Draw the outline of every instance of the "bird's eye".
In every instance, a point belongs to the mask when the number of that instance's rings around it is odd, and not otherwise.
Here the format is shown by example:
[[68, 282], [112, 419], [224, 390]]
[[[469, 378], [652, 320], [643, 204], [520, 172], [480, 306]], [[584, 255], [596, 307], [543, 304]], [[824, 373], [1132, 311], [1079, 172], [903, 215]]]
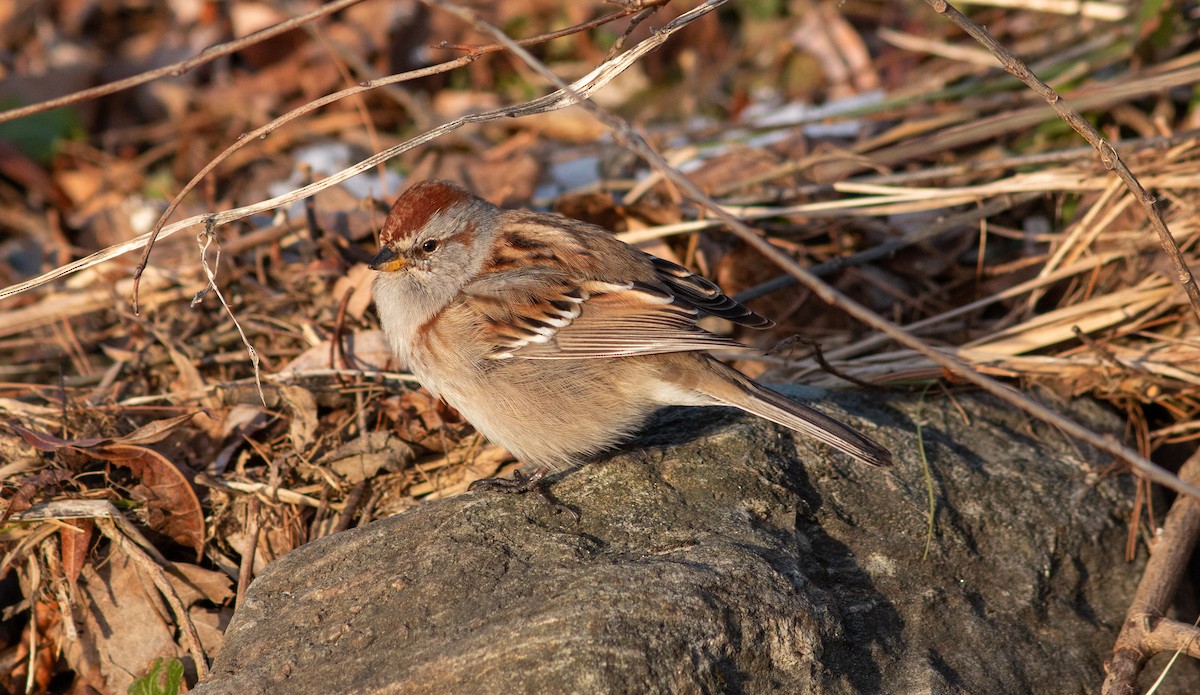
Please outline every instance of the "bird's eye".
[[421, 246], [421, 250], [425, 253], [431, 253], [437, 249], [438, 245], [437, 240], [430, 239], [424, 242]]

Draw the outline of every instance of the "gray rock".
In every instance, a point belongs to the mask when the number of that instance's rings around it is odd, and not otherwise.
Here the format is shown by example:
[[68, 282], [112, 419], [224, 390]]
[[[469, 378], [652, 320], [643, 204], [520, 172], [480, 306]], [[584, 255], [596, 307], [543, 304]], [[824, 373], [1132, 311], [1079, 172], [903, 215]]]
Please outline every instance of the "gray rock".
[[[202, 695], [265, 693], [1098, 693], [1104, 665], [1141, 569], [1122, 560], [1131, 487], [1127, 479], [1099, 479], [1095, 472], [1108, 462], [1006, 406], [974, 394], [946, 399], [838, 394], [826, 397], [823, 406], [893, 448], [898, 463], [891, 469], [871, 469], [762, 421], [722, 410], [668, 409], [629, 450], [557, 478], [552, 492], [582, 515], [578, 522], [533, 495], [465, 494], [308, 544], [270, 565], [252, 586], [230, 626], [210, 678], [192, 692]], [[1101, 429], [1118, 430], [1117, 420], [1096, 405], [1081, 404], [1074, 415]], [[1164, 692], [1198, 692], [1195, 668], [1177, 666]], [[927, 558], [929, 498], [916, 425], [920, 423], [936, 510]]]

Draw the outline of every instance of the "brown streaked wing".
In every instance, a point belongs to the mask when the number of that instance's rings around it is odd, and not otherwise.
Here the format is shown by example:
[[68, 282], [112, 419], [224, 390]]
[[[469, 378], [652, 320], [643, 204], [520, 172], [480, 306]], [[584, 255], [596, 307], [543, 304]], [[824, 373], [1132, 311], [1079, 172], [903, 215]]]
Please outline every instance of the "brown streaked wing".
[[757, 329], [765, 329], [774, 326], [773, 321], [756, 313], [727, 295], [714, 283], [672, 262], [647, 254], [659, 278], [679, 300], [708, 314], [726, 319], [736, 324]]
[[[621, 284], [589, 281], [579, 287], [561, 286], [557, 292], [544, 294], [542, 299], [519, 305], [494, 306], [484, 333], [497, 345], [492, 359], [592, 359], [746, 347], [736, 341], [707, 332], [696, 325], [699, 313], [695, 308], [675, 302], [673, 295], [640, 283]], [[487, 316], [488, 307], [480, 307]]]

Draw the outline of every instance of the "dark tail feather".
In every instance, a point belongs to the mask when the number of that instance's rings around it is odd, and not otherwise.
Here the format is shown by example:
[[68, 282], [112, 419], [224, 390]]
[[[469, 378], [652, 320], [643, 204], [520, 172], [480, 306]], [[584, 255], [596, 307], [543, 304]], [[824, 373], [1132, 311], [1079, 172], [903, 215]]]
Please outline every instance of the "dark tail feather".
[[719, 372], [724, 371], [728, 388], [721, 388], [721, 394], [709, 391], [708, 395], [723, 403], [746, 411], [819, 440], [865, 463], [876, 466], [887, 466], [892, 464], [892, 455], [888, 450], [854, 429], [820, 412], [786, 397], [754, 381], [732, 368], [712, 359], [711, 366]]

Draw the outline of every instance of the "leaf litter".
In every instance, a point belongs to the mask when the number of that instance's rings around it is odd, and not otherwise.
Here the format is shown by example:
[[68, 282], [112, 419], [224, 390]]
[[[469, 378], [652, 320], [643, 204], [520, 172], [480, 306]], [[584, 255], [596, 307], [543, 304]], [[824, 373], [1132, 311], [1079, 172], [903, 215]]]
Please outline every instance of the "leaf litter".
[[[85, 684], [101, 692], [123, 692], [161, 657], [182, 659], [190, 683], [203, 672], [233, 609], [233, 583], [301, 544], [465, 489], [471, 480], [509, 471], [512, 457], [479, 439], [457, 413], [427, 395], [390, 356], [370, 304], [370, 260], [377, 230], [401, 181], [435, 176], [458, 180], [495, 203], [550, 209], [603, 225], [647, 250], [704, 273], [781, 324], [769, 335], [738, 336], [765, 350], [797, 334], [820, 343], [821, 359], [794, 344], [738, 366], [778, 379], [845, 388], [848, 379], [918, 390], [945, 376], [931, 360], [868, 331], [804, 290], [611, 139], [596, 120], [578, 107], [454, 128], [368, 172], [283, 207], [189, 230], [207, 245], [207, 275], [196, 238], [164, 237], [156, 244], [132, 306], [135, 243], [194, 174], [234, 143], [241, 146], [198, 183], [171, 220], [211, 215], [289, 192], [466, 114], [520, 104], [546, 93], [543, 84], [484, 34], [425, 4], [365, 0], [314, 20], [320, 34], [292, 30], [176, 76], [156, 78], [113, 99], [78, 101], [67, 108], [78, 130], [48, 112], [16, 121], [38, 134], [27, 141], [0, 134], [0, 317], [0, 483], [4, 484], [3, 568], [20, 586], [4, 595], [8, 616], [24, 616], [0, 688], [42, 693]], [[1131, 442], [1161, 465], [1176, 469], [1200, 435], [1200, 351], [1196, 320], [1134, 198], [1031, 91], [1010, 78], [981, 47], [924, 7], [866, 3], [735, 3], [692, 22], [595, 93], [596, 103], [632, 118], [661, 153], [706, 192], [836, 288], [988, 373], [1033, 393], [1104, 398], [1129, 417]], [[1195, 262], [1198, 123], [1189, 91], [1197, 80], [1197, 19], [1165, 4], [1141, 17], [1057, 15], [1028, 8], [976, 8], [971, 15], [1088, 115], [1155, 196], [1180, 249]], [[16, 58], [0, 86], [0, 98], [24, 105], [168, 63], [287, 17], [270, 5], [107, 7], [60, 0], [0, 22], [3, 48]], [[699, 2], [541, 4], [499, 3], [488, 18], [523, 39], [613, 15], [601, 25], [528, 47], [568, 81], [584, 77], [618, 42], [626, 52]], [[304, 112], [311, 100], [371, 80], [431, 65], [437, 70]], [[19, 286], [82, 256], [105, 252], [111, 257], [38, 286]], [[260, 138], [237, 138], [299, 107], [300, 117]], [[261, 360], [256, 374], [241, 333]], [[1088, 2], [1089, 13], [1124, 5]], [[120, 635], [98, 628], [122, 620]]]

